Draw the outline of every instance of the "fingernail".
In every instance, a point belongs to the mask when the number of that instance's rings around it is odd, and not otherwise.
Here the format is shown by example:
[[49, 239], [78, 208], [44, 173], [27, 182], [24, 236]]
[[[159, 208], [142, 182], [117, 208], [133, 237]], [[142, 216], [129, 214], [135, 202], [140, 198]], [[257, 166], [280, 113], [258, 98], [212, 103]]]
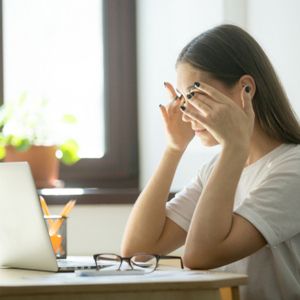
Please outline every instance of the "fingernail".
[[249, 93], [251, 89], [250, 86], [247, 85], [245, 88], [246, 93]]
[[191, 93], [187, 94], [187, 98], [190, 99], [196, 94], [193, 92], [189, 92]]
[[160, 105], [159, 103], [159, 107], [162, 107], [161, 103]]
[[180, 106], [180, 109], [184, 111], [186, 108], [185, 106]]
[[166, 85], [166, 82], [163, 82], [163, 83], [166, 88], [167, 83]]
[[182, 99], [182, 95], [177, 95], [174, 97], [174, 101], [177, 101]]
[[196, 87], [200, 87], [200, 82], [194, 82], [194, 86]]

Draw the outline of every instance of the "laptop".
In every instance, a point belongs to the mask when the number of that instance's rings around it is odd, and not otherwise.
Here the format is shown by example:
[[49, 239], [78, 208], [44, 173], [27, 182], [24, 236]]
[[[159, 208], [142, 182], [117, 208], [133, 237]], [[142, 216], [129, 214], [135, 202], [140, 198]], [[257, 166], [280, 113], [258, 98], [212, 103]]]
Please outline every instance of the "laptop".
[[65, 259], [56, 259], [46, 224], [33, 178], [31, 172], [28, 162], [4, 162], [0, 164], [0, 267], [28, 269], [57, 272], [61, 272], [74, 271], [80, 269], [92, 269], [96, 267], [92, 257], [68, 257]]

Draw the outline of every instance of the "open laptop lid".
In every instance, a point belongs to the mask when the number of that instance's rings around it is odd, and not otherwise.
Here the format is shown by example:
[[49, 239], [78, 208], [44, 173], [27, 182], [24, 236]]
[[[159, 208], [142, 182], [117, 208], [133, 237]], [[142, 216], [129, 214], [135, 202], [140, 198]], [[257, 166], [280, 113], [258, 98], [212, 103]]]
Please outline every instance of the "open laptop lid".
[[12, 163], [0, 163], [0, 266], [29, 269], [51, 271], [58, 272], [58, 267], [56, 259], [51, 243], [46, 224], [44, 220], [42, 211], [34, 182], [28, 162], [14, 162]]

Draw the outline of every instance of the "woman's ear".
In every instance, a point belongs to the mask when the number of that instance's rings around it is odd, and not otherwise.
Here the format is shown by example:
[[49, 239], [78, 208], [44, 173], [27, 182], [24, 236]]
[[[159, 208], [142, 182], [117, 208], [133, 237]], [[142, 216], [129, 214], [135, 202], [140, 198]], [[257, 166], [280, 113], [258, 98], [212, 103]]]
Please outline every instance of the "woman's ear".
[[240, 87], [243, 88], [246, 86], [249, 86], [250, 90], [249, 92], [251, 96], [251, 98], [253, 98], [255, 94], [256, 90], [256, 86], [254, 78], [250, 75], [246, 75], [248, 74], [244, 75], [240, 78], [239, 83]]

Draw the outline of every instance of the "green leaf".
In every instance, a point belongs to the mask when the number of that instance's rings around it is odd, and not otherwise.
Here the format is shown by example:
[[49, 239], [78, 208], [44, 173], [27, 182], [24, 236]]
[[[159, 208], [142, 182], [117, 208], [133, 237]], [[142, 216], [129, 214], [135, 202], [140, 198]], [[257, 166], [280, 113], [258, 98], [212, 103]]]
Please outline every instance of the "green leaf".
[[63, 145], [57, 144], [59, 141], [63, 141], [66, 139], [66, 135], [72, 130], [72, 126], [78, 121], [74, 115], [67, 113], [56, 118], [50, 113], [52, 109], [48, 108], [49, 104], [47, 99], [42, 99], [39, 101], [28, 97], [27, 92], [23, 92], [17, 100], [18, 101], [9, 101], [0, 107], [0, 146], [5, 147], [3, 146], [11, 145], [19, 151], [25, 151], [29, 149], [31, 145], [36, 143], [40, 145], [48, 145], [53, 143], [60, 149], [61, 157], [60, 159], [67, 164], [72, 164], [79, 160], [78, 153], [78, 144], [73, 140], [67, 140]]
[[16, 136], [11, 136], [10, 139], [10, 144], [14, 147], [15, 147], [17, 151], [24, 151], [28, 150], [31, 146], [30, 140], [25, 138], [20, 138]]
[[61, 160], [64, 164], [69, 165], [75, 164], [80, 159], [78, 155], [79, 147], [76, 141], [72, 139], [71, 139], [64, 143], [65, 144], [60, 145], [59, 149], [61, 152]]

